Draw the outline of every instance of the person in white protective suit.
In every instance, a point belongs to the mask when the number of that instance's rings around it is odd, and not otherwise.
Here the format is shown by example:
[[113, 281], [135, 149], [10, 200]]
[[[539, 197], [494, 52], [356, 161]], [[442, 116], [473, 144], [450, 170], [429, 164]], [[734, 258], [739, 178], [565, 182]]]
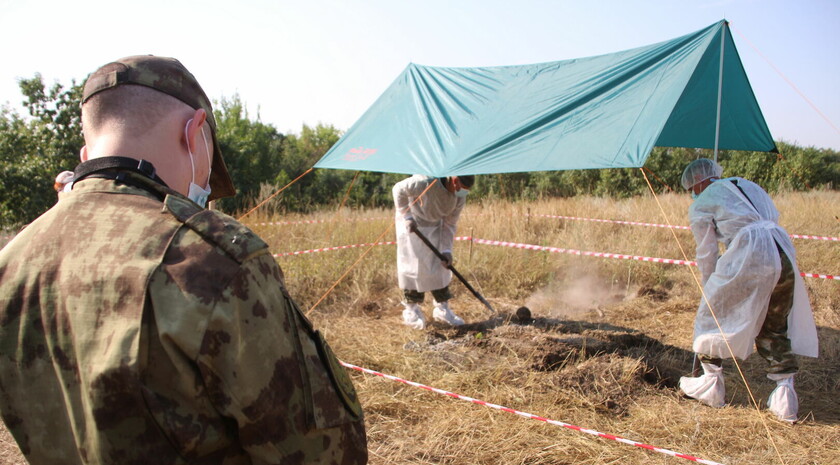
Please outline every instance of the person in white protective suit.
[[[769, 364], [767, 377], [778, 384], [768, 399], [768, 408], [782, 421], [795, 422], [798, 417], [798, 401], [793, 382], [798, 366], [796, 355], [818, 357], [817, 332], [805, 286], [796, 265], [795, 250], [787, 232], [778, 224], [779, 213], [768, 194], [758, 185], [746, 179], [735, 177], [721, 179], [722, 167], [710, 159], [697, 159], [685, 168], [681, 182], [695, 199], [689, 209], [691, 229], [696, 241], [696, 260], [702, 277], [703, 293], [695, 321], [693, 349], [699, 358], [704, 374], [698, 377], [681, 377], [679, 386], [685, 394], [713, 407], [723, 407], [725, 399], [722, 359], [735, 357], [744, 360], [756, 349]], [[720, 256], [718, 242], [725, 246], [725, 252]]]
[[[452, 264], [452, 251], [458, 219], [465, 205], [465, 198], [474, 182], [474, 176], [453, 176], [438, 179], [421, 175], [414, 175], [395, 184], [393, 191], [396, 209], [397, 261], [398, 281], [404, 296], [403, 323], [415, 329], [425, 329], [426, 321], [420, 306], [424, 300], [425, 292], [431, 291], [434, 301], [433, 320], [456, 326], [464, 324], [464, 320], [453, 312], [449, 304], [452, 295], [449, 289], [452, 274], [448, 267]], [[446, 257], [446, 261], [440, 260], [430, 248], [413, 232], [416, 228]]]

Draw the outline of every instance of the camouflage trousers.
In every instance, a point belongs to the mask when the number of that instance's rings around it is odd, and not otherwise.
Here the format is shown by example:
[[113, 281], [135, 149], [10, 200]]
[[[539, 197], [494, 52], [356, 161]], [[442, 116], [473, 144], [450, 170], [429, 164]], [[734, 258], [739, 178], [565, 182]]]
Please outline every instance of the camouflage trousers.
[[[411, 303], [416, 303], [418, 304], [423, 303], [425, 293], [414, 290], [403, 289], [403, 292], [406, 302]], [[443, 288], [431, 291], [434, 300], [438, 302], [444, 302], [450, 300], [453, 296], [447, 285]]]
[[[779, 280], [772, 292], [766, 316], [758, 335], [755, 340], [757, 352], [769, 363], [768, 373], [774, 374], [795, 373], [799, 370], [796, 356], [792, 353], [790, 340], [787, 336], [787, 322], [793, 303], [795, 280], [794, 270], [789, 258], [777, 245], [782, 267]], [[723, 361], [719, 358], [711, 357], [698, 353], [699, 360], [704, 363], [708, 363], [720, 366]]]

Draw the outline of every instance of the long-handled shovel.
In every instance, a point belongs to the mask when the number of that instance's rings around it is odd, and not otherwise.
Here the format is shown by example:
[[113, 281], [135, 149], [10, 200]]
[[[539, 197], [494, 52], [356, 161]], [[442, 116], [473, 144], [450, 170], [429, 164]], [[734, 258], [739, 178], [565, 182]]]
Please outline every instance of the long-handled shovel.
[[[471, 293], [489, 309], [491, 313], [495, 313], [495, 311], [488, 301], [468, 283], [466, 279], [450, 264], [448, 267], [451, 271], [464, 285]], [[447, 259], [420, 231], [415, 228], [413, 231], [435, 254], [439, 258], [443, 261], [447, 261]]]

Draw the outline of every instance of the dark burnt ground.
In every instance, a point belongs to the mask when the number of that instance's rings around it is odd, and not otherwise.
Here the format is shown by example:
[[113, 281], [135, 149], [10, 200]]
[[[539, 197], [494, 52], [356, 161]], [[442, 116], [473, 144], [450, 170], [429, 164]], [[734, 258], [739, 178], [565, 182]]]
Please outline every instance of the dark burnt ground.
[[525, 370], [544, 373], [553, 388], [574, 391], [585, 397], [595, 409], [623, 415], [631, 403], [636, 401], [641, 394], [657, 391], [664, 395], [671, 395], [678, 384], [678, 379], [690, 370], [693, 354], [683, 349], [664, 344], [637, 330], [601, 323], [543, 318], [528, 318], [525, 311], [518, 314], [498, 314], [488, 320], [452, 328], [436, 323], [430, 324], [425, 342], [409, 342], [405, 348], [409, 350], [429, 353], [454, 368], [468, 370], [475, 367], [510, 366], [512, 370]]

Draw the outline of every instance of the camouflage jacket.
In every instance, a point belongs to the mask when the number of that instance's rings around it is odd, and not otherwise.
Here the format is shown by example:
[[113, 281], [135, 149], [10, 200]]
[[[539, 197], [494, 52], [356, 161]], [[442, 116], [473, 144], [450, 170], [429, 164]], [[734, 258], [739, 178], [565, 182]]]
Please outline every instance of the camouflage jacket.
[[31, 464], [252, 464], [366, 463], [368, 457], [362, 412], [349, 376], [285, 290], [282, 273], [263, 241], [236, 220], [217, 212], [201, 209], [185, 197], [132, 173], [131, 186], [107, 179], [87, 179], [80, 182], [51, 209], [26, 228], [0, 252], [0, 414]]

